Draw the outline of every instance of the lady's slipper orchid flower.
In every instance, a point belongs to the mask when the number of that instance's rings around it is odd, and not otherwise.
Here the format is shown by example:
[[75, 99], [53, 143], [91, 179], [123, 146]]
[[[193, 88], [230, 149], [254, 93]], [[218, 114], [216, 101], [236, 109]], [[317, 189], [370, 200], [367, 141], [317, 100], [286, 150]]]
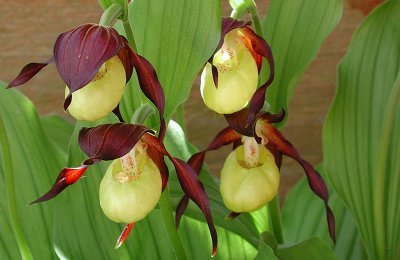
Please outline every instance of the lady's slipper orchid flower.
[[[224, 18], [222, 22], [222, 30], [220, 42], [214, 54], [209, 60], [204, 69], [202, 74], [200, 87], [202, 96], [205, 103], [211, 110], [221, 114], [230, 114], [239, 111], [248, 105], [254, 115], [262, 108], [266, 88], [272, 83], [274, 76], [274, 63], [270, 47], [266, 41], [255, 33], [249, 26], [251, 22], [242, 21], [229, 18]], [[258, 80], [258, 74], [261, 69], [263, 56], [266, 58], [270, 66], [270, 73], [268, 81], [257, 90]]]
[[[273, 123], [281, 122], [284, 118], [285, 114], [283, 110], [278, 114], [274, 114], [267, 112], [259, 112], [256, 116], [254, 122], [250, 126], [246, 126], [249, 117], [252, 112], [250, 109], [244, 109], [239, 112], [232, 115], [227, 116], [230, 126], [222, 130], [213, 140], [206, 149], [192, 156], [188, 162], [199, 175], [203, 163], [206, 152], [216, 150], [226, 145], [234, 143], [235, 151], [229, 155], [223, 170], [221, 178], [221, 192], [227, 207], [233, 211], [230, 215], [231, 218], [238, 216], [242, 212], [247, 212], [257, 209], [271, 200], [277, 193], [277, 186], [279, 178], [276, 174], [276, 166], [279, 170], [282, 160], [282, 154], [286, 155], [296, 160], [303, 168], [306, 174], [310, 187], [314, 193], [324, 201], [326, 212], [329, 232], [333, 241], [335, 241], [335, 223], [334, 216], [328, 205], [328, 191], [324, 181], [320, 175], [311, 164], [302, 158], [296, 149], [273, 125]], [[183, 212], [187, 208], [188, 199], [185, 195], [179, 203], [177, 211], [176, 220], [178, 225]], [[244, 147], [250, 137], [250, 144], [247, 144], [250, 150], [247, 155], [250, 159], [245, 159], [246, 153], [242, 150], [241, 141], [244, 136]], [[252, 139], [257, 140], [263, 147], [259, 147], [259, 152], [254, 152], [255, 143]], [[263, 189], [254, 183], [263, 178], [267, 179], [259, 182], [266, 184]], [[246, 178], [245, 174], [253, 174], [255, 173], [260, 176]], [[248, 186], [238, 188], [240, 184], [247, 184]], [[250, 203], [249, 208], [244, 203]], [[244, 194], [248, 192], [249, 198]], [[228, 180], [231, 176], [234, 180]], [[270, 157], [272, 153], [274, 160]], [[256, 160], [252, 161], [256, 155]], [[250, 165], [246, 165], [246, 160]], [[252, 167], [257, 170], [251, 170]], [[250, 189], [256, 189], [250, 192]], [[254, 198], [254, 202], [250, 202]]]
[[94, 121], [104, 117], [116, 108], [124, 92], [126, 82], [130, 80], [135, 63], [133, 63], [132, 55], [136, 55], [129, 46], [125, 38], [119, 35], [115, 29], [94, 24], [84, 24], [74, 29], [59, 35], [54, 46], [53, 57], [47, 61], [42, 63], [31, 63], [26, 65], [19, 74], [8, 86], [9, 88], [21, 85], [28, 81], [47, 65], [54, 62], [60, 76], [66, 85], [64, 109], [69, 111], [75, 118], [81, 120]]

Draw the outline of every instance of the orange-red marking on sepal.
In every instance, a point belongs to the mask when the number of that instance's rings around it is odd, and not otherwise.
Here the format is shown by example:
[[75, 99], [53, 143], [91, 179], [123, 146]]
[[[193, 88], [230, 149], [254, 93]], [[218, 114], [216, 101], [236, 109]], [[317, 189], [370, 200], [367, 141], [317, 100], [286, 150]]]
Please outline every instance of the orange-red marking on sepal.
[[88, 166], [84, 165], [79, 167], [73, 168], [64, 168], [64, 171], [66, 183], [68, 185], [70, 185], [74, 183], [80, 179], [80, 178], [84, 173], [87, 170]]
[[129, 223], [131, 224], [127, 224], [122, 232], [119, 237], [116, 243], [115, 248], [116, 249], [118, 249], [125, 241], [131, 230], [135, 224], [136, 223]]

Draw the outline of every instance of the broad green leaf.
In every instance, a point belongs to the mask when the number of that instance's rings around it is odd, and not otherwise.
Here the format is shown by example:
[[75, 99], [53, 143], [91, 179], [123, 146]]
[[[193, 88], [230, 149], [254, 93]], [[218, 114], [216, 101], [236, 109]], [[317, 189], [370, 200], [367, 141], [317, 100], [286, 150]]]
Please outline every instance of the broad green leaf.
[[[284, 237], [286, 243], [294, 243], [316, 237], [322, 238], [328, 243], [333, 244], [328, 232], [325, 209], [323, 202], [312, 192], [304, 176], [290, 192], [286, 198], [283, 210], [283, 215]], [[350, 213], [333, 189], [329, 189], [329, 193], [330, 197], [329, 202], [335, 216], [336, 224], [336, 243], [334, 249], [337, 259], [341, 260], [350, 259], [354, 260], [359, 259], [364, 259], [361, 237], [359, 232]]]
[[262, 240], [260, 240], [260, 244], [258, 248], [258, 252], [255, 258], [255, 260], [274, 260], [278, 259], [274, 253], [273, 249], [264, 241]]
[[400, 168], [399, 164], [400, 152], [400, 72], [400, 18], [400, 1], [394, 0], [384, 3], [367, 17], [354, 35], [347, 54], [339, 66], [339, 80], [337, 93], [325, 124], [324, 133], [324, 162], [325, 170], [333, 186], [350, 210], [356, 221], [362, 235], [370, 259], [394, 259], [400, 255], [400, 205], [398, 201], [400, 194]]
[[288, 246], [284, 246], [278, 249], [277, 254], [278, 258], [282, 260], [305, 260], [303, 259], [312, 260], [319, 260], [321, 259], [332, 260], [336, 259], [335, 255], [329, 244], [328, 244], [323, 240], [319, 238], [313, 238], [294, 245]]
[[[192, 1], [182, 0], [171, 1], [157, 0], [150, 1], [146, 0], [135, 0], [129, 7], [130, 22], [136, 42], [138, 53], [150, 61], [155, 68], [166, 96], [166, 107], [165, 116], [168, 121], [178, 106], [186, 100], [194, 80], [199, 71], [213, 53], [220, 39], [221, 21], [221, 0], [196, 0]], [[137, 89], [130, 87], [126, 92], [121, 107], [125, 116], [130, 119], [135, 105], [131, 100], [137, 99]]]
[[66, 154], [74, 127], [73, 123], [62, 117], [57, 115], [48, 115], [40, 118], [41, 124], [44, 131], [49, 140], [51, 140], [60, 152]]
[[[55, 255], [52, 244], [52, 221], [53, 203], [30, 205], [28, 204], [44, 193], [53, 183], [53, 177], [57, 176], [59, 170], [62, 164], [62, 159], [50, 141], [46, 137], [40, 124], [39, 118], [35, 109], [29, 100], [16, 90], [5, 90], [5, 84], [0, 82], [0, 110], [2, 122], [4, 124], [10, 147], [10, 155], [12, 160], [13, 172], [8, 174], [14, 174], [14, 183], [16, 191], [17, 209], [23, 232], [25, 236], [32, 255], [39, 259], [54, 259]], [[0, 259], [20, 259], [21, 257], [19, 253], [9, 217], [9, 213], [7, 207], [4, 165], [4, 153], [0, 155], [0, 195], [2, 199], [0, 203], [1, 216], [0, 221]]]
[[282, 108], [287, 109], [296, 87], [299, 81], [311, 62], [316, 56], [321, 45], [331, 31], [335, 28], [341, 17], [343, 9], [343, 0], [331, 0], [327, 1], [303, 0], [291, 1], [271, 0], [266, 18], [263, 22], [263, 26], [266, 40], [271, 45], [276, 67], [274, 81], [267, 91], [267, 100], [272, 105], [272, 110], [277, 111]]

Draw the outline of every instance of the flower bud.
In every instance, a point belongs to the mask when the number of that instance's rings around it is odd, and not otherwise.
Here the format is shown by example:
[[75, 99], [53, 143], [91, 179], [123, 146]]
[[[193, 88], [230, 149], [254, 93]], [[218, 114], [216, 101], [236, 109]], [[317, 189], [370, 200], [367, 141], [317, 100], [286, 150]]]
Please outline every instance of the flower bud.
[[257, 65], [250, 50], [246, 46], [243, 39], [244, 35], [240, 29], [234, 29], [225, 36], [224, 43], [220, 50], [214, 55], [213, 64], [218, 69], [218, 87], [215, 87], [211, 64], [207, 63], [201, 75], [201, 84], [200, 88], [203, 99], [207, 107], [216, 112], [222, 114], [230, 114], [238, 111], [246, 106], [257, 89], [258, 81], [258, 72]]
[[100, 186], [99, 194], [101, 207], [106, 216], [110, 219], [116, 222], [131, 223], [139, 221], [147, 215], [157, 204], [161, 196], [162, 182], [160, 172], [157, 166], [149, 156], [143, 143], [139, 142], [130, 153], [120, 158], [113, 161], [102, 180]]
[[250, 167], [245, 158], [245, 147], [242, 145], [230, 153], [230, 154], [226, 160], [221, 172], [220, 189], [224, 203], [228, 209], [234, 212], [250, 212], [259, 209], [274, 198], [278, 191], [280, 175], [278, 167], [276, 166], [274, 157], [271, 152], [261, 145], [259, 146], [258, 157], [258, 163]]
[[[108, 115], [118, 104], [124, 93], [126, 81], [126, 75], [124, 66], [118, 56], [114, 56], [103, 64], [92, 81], [80, 89], [72, 93], [72, 101], [68, 108], [69, 113], [75, 118], [79, 120], [94, 121], [102, 118]], [[68, 87], [66, 87], [65, 96], [67, 97], [69, 93]]]

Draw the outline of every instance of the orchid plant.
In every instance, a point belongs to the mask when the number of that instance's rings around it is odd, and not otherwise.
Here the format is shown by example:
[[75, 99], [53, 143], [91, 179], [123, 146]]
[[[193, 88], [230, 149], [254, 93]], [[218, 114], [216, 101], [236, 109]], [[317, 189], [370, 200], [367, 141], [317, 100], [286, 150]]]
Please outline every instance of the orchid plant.
[[[0, 222], [6, 231], [0, 237], [0, 258], [76, 258], [113, 259], [120, 258], [203, 259], [210, 256], [220, 259], [300, 259], [341, 258], [346, 255], [376, 259], [394, 259], [399, 252], [398, 207], [393, 201], [397, 190], [395, 186], [400, 172], [393, 159], [398, 152], [397, 120], [399, 113], [400, 82], [395, 55], [391, 55], [387, 73], [371, 72], [371, 80], [365, 83], [370, 90], [379, 79], [393, 87], [382, 90], [379, 99], [388, 103], [382, 130], [387, 135], [380, 146], [355, 125], [357, 143], [353, 147], [346, 120], [345, 106], [353, 113], [361, 109], [366, 102], [358, 100], [360, 74], [354, 76], [353, 86], [339, 80], [339, 90], [325, 125], [324, 140], [324, 162], [318, 167], [313, 166], [280, 131], [287, 119], [288, 105], [298, 80], [324, 40], [340, 20], [342, 0], [314, 2], [310, 0], [299, 1], [297, 8], [281, 1], [271, 1], [267, 17], [261, 22], [255, 0], [230, 0], [231, 16], [221, 18], [221, 0], [191, 1], [98, 0], [104, 11], [98, 24], [86, 23], [60, 34], [55, 41], [52, 56], [44, 62], [27, 64], [0, 94], [0, 119], [1, 167], [5, 182], [5, 194], [9, 216]], [[34, 106], [14, 89], [28, 82], [49, 64], [54, 64], [60, 77], [65, 84], [63, 109], [76, 121], [75, 125], [59, 117], [62, 127], [53, 122], [46, 123], [30, 112]], [[355, 48], [378, 31], [385, 36], [387, 53], [398, 52], [399, 39], [391, 36], [391, 32], [400, 28], [397, 19], [384, 28], [378, 26], [382, 17], [397, 17], [400, 9], [399, 0], [389, 0], [369, 16], [354, 37], [354, 45], [339, 70], [339, 77], [345, 78], [355, 71], [367, 72], [362, 54]], [[199, 91], [205, 107], [224, 119], [227, 124], [204, 149], [195, 148], [187, 139], [183, 106], [198, 75]], [[303, 168], [308, 185], [298, 184], [288, 196], [282, 215], [278, 196], [283, 155], [292, 158]], [[221, 172], [211, 175], [205, 163], [206, 154], [232, 144], [232, 150], [223, 163]], [[360, 158], [368, 145], [380, 153], [378, 163], [371, 162], [368, 169], [361, 167], [351, 169], [353, 162], [345, 157], [355, 153]], [[363, 245], [360, 249], [346, 246], [346, 228]], [[283, 48], [292, 38], [305, 40], [312, 48], [305, 47], [297, 41]], [[366, 53], [377, 53], [372, 44], [380, 41], [372, 39], [370, 46], [364, 46]], [[21, 164], [16, 158], [22, 154], [32, 154], [23, 160], [33, 162]], [[16, 241], [8, 248], [5, 241], [9, 233]], [[22, 134], [29, 124], [34, 138]], [[348, 141], [339, 146], [335, 143], [339, 135]], [[343, 86], [356, 88], [343, 96]], [[363, 196], [350, 193], [354, 190], [372, 194]], [[349, 56], [359, 60], [358, 67], [349, 61]], [[308, 20], [322, 27], [315, 31]], [[364, 168], [367, 181], [362, 180], [360, 173]], [[382, 202], [392, 205], [390, 209], [382, 208]], [[382, 188], [381, 184], [389, 184], [389, 192]], [[336, 123], [341, 126], [341, 133], [337, 134]], [[116, 241], [114, 248], [110, 247], [110, 239]], [[47, 127], [58, 130], [52, 133], [46, 131]], [[22, 138], [24, 145], [13, 145]], [[10, 131], [18, 124], [20, 131]], [[29, 145], [29, 140], [42, 140]], [[337, 172], [333, 163], [338, 158]], [[27, 232], [30, 225], [36, 232]], [[24, 219], [21, 210], [27, 210]]]

